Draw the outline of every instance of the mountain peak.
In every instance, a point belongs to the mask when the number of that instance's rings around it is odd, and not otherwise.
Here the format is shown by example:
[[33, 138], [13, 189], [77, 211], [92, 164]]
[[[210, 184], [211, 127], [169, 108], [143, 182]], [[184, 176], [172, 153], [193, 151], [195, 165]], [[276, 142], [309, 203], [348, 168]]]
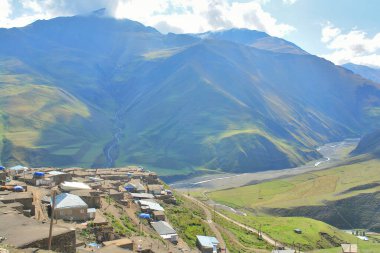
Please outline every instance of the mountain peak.
[[273, 37], [264, 32], [255, 30], [251, 30], [247, 28], [233, 28], [231, 29], [216, 31], [211, 31], [199, 34], [195, 34], [195, 36], [204, 39], [212, 39], [230, 41], [232, 42], [249, 46], [259, 49], [280, 53], [303, 54], [309, 54], [294, 44], [281, 38]]
[[103, 17], [106, 16], [107, 12], [107, 9], [105, 8], [101, 8], [96, 10], [91, 12], [91, 16]]

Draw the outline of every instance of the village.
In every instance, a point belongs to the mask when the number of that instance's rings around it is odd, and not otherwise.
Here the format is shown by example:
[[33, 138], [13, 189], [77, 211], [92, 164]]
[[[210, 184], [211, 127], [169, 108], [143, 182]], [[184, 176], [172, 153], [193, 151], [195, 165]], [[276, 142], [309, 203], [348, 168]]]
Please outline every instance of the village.
[[157, 174], [141, 167], [134, 166], [122, 168], [89, 169], [75, 168], [29, 168], [19, 165], [11, 168], [0, 167], [0, 245], [7, 245], [13, 249], [23, 249], [16, 252], [36, 252], [40, 249], [66, 253], [81, 252], [193, 252], [215, 253], [222, 251], [219, 241], [214, 237], [207, 234], [200, 234], [193, 238], [196, 243], [196, 247], [189, 247], [185, 241], [181, 239], [167, 218], [165, 206], [169, 207], [179, 205], [175, 195], [158, 177]]

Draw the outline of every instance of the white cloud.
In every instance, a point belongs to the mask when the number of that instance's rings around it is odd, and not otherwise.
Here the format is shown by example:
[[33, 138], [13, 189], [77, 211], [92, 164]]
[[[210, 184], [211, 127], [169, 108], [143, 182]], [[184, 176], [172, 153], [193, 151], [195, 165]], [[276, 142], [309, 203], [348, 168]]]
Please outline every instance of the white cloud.
[[335, 27], [329, 22], [328, 21], [327, 25], [322, 28], [322, 36], [321, 40], [323, 43], [327, 43], [331, 41], [334, 38], [341, 33], [341, 31], [340, 29]]
[[[222, 0], [109, 0], [78, 0], [74, 1], [66, 0], [1, 0], [0, 17], [5, 17], [1, 21], [0, 26], [4, 27], [23, 26], [37, 19], [46, 19], [58, 16], [66, 16], [89, 12], [98, 8], [106, 7], [111, 15], [117, 18], [126, 18], [138, 21], [146, 25], [155, 27], [162, 32], [177, 32], [182, 31], [188, 33], [202, 32], [212, 30], [227, 29], [233, 27], [254, 29], [264, 31], [272, 35], [281, 37], [295, 30], [295, 28], [287, 24], [281, 23], [270, 14], [262, 9], [262, 5], [270, 0], [252, 0], [245, 2]], [[9, 1], [18, 2], [21, 7], [17, 11], [17, 15], [11, 15], [13, 9], [6, 5]], [[286, 0], [287, 3], [294, 3], [296, 0]]]
[[330, 53], [322, 56], [329, 60], [330, 60], [337, 64], [343, 64], [349, 62], [357, 64], [375, 66], [380, 67], [380, 32], [371, 37], [364, 31], [353, 29], [345, 33], [341, 29], [336, 27], [330, 23], [327, 23], [322, 29], [322, 35], [321, 40], [330, 51]]
[[9, 21], [8, 20], [9, 16], [12, 14], [12, 10], [11, 5], [9, 0], [0, 0], [0, 24], [4, 24]]
[[[264, 11], [258, 1], [243, 2], [229, 2], [221, 0], [214, 0], [162, 1], [154, 1], [154, 4], [147, 0], [139, 0], [139, 5], [135, 5], [133, 1], [121, 1], [116, 9], [115, 16], [119, 18], [128, 18], [136, 20], [148, 25], [156, 27], [156, 24], [161, 24], [163, 22], [176, 30], [180, 29], [188, 33], [194, 33], [212, 30], [227, 29], [233, 27], [254, 29], [264, 31], [272, 35], [281, 37], [296, 29], [288, 24], [279, 23], [270, 13]], [[150, 8], [142, 8], [142, 6], [150, 6]]]
[[291, 5], [295, 3], [296, 2], [298, 1], [296, 0], [283, 0], [281, 1], [285, 4]]

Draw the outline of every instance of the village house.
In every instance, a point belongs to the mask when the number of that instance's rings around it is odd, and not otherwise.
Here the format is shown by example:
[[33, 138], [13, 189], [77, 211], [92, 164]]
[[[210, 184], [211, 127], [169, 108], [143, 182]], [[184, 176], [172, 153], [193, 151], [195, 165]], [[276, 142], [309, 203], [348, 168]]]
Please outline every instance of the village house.
[[100, 208], [101, 204], [101, 193], [100, 191], [92, 190], [73, 190], [75, 191], [71, 191], [70, 193], [80, 197], [88, 206], [88, 208]]
[[48, 172], [47, 173], [47, 177], [51, 178], [52, 181], [57, 185], [61, 183], [66, 181], [70, 181], [72, 180], [72, 176], [71, 174], [60, 171], [50, 171]]
[[146, 188], [145, 187], [142, 183], [140, 179], [134, 179], [129, 182], [130, 183], [135, 186], [135, 192], [138, 193], [144, 193], [146, 192]]
[[6, 182], [6, 178], [7, 176], [5, 171], [4, 170], [0, 170], [0, 184], [2, 182]]
[[156, 222], [151, 222], [151, 225], [156, 232], [164, 239], [169, 241], [172, 243], [176, 244], [178, 241], [178, 235], [176, 231], [170, 226], [170, 224], [165, 221], [160, 221]]
[[[63, 193], [58, 195], [55, 197], [55, 204], [54, 217], [58, 219], [78, 221], [88, 220], [88, 216], [87, 212], [88, 206], [81, 198], [75, 195], [67, 193]], [[52, 206], [52, 201], [51, 204]]]
[[142, 211], [144, 212], [151, 213], [154, 211], [164, 211], [164, 208], [158, 203], [153, 200], [139, 200], [138, 202]]
[[154, 196], [152, 194], [146, 193], [130, 193], [131, 198], [134, 200], [150, 199], [154, 199]]
[[12, 167], [8, 169], [8, 171], [9, 175], [14, 176], [22, 174], [30, 169], [28, 169], [28, 168], [21, 165], [17, 165], [17, 166]]
[[214, 237], [207, 236], [197, 235], [197, 239], [196, 244], [199, 250], [203, 253], [217, 253], [219, 248], [219, 241]]
[[147, 185], [148, 191], [148, 193], [150, 193], [154, 195], [160, 195], [161, 193], [164, 189], [165, 188], [161, 185], [157, 184], [150, 184], [152, 185]]
[[28, 211], [26, 212], [30, 215], [34, 215], [35, 209], [33, 202], [33, 198], [31, 193], [29, 192], [17, 192], [4, 191], [0, 192], [0, 202], [5, 203], [3, 204], [16, 203], [14, 202], [21, 203], [23, 206], [23, 210]]
[[153, 216], [153, 219], [156, 221], [165, 221], [165, 215], [164, 211], [154, 211], [152, 212]]

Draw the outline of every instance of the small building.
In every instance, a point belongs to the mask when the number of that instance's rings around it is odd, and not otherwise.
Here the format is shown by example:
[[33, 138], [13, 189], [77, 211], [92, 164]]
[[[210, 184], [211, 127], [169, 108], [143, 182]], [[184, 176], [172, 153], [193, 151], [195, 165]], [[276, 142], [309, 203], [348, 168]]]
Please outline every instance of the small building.
[[135, 180], [131, 180], [129, 183], [135, 186], [135, 192], [138, 193], [144, 193], [146, 192], [146, 188], [145, 187], [141, 182], [139, 179], [133, 179]]
[[161, 185], [157, 184], [149, 184], [151, 185], [147, 185], [148, 191], [148, 193], [150, 193], [154, 195], [160, 195], [161, 193], [164, 189], [165, 188]]
[[96, 216], [96, 209], [94, 208], [88, 208], [87, 211], [87, 219], [94, 220]]
[[154, 195], [147, 193], [130, 193], [131, 196], [133, 200], [151, 199], [154, 199]]
[[27, 167], [21, 165], [17, 165], [17, 166], [12, 167], [8, 169], [10, 175], [15, 176], [15, 175], [19, 175], [29, 170]]
[[154, 211], [152, 212], [154, 220], [157, 221], [165, 221], [165, 213], [162, 211]]
[[100, 208], [101, 204], [101, 199], [100, 194], [101, 192], [93, 190], [73, 190], [75, 191], [71, 191], [70, 193], [78, 196], [87, 204], [89, 208]]
[[109, 196], [116, 201], [121, 201], [124, 197], [124, 193], [113, 189], [110, 189], [109, 192]]
[[157, 222], [151, 222], [151, 225], [156, 232], [164, 239], [169, 241], [175, 244], [178, 242], [178, 235], [176, 231], [170, 226], [170, 224], [165, 221], [159, 221]]
[[72, 179], [72, 175], [61, 171], [51, 171], [47, 173], [49, 174], [48, 175], [55, 184], [56, 185], [60, 184], [66, 181], [71, 181]]
[[127, 192], [131, 192], [132, 193], [136, 192], [136, 187], [135, 185], [131, 183], [127, 183], [124, 187], [124, 188]]
[[5, 183], [6, 181], [7, 176], [5, 171], [4, 170], [0, 170], [0, 186], [2, 182]]
[[24, 210], [30, 210], [30, 214], [33, 215], [34, 215], [35, 209], [35, 207], [33, 203], [33, 198], [31, 193], [29, 192], [16, 192], [2, 191], [4, 192], [0, 192], [0, 201], [5, 204], [7, 204], [17, 202], [22, 204]]
[[[164, 211], [164, 208], [158, 203], [153, 200], [139, 200], [139, 203], [141, 207], [150, 213], [154, 211]], [[143, 208], [144, 207], [146, 208]]]
[[357, 244], [341, 244], [342, 252], [343, 253], [358, 253], [358, 248]]
[[90, 190], [91, 188], [90, 186], [84, 183], [80, 182], [73, 182], [65, 181], [59, 185], [62, 190], [65, 191], [82, 190]]
[[196, 244], [199, 250], [203, 253], [216, 253], [218, 252], [219, 244], [220, 244], [218, 240], [214, 237], [207, 236], [197, 235], [197, 239]]
[[79, 197], [75, 195], [67, 193], [63, 193], [56, 196], [56, 201], [55, 206], [54, 217], [58, 219], [68, 220], [79, 221], [87, 220], [88, 218], [87, 212], [88, 208], [88, 205]]

